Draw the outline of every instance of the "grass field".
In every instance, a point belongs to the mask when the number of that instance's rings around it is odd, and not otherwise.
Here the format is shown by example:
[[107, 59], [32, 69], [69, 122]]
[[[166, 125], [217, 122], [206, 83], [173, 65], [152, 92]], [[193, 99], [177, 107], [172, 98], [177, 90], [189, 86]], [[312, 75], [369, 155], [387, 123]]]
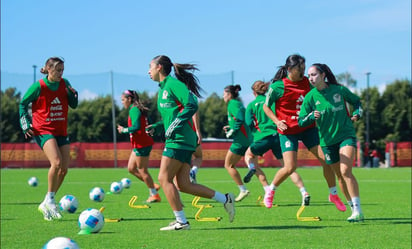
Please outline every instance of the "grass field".
[[[190, 204], [194, 196], [182, 194], [186, 214], [191, 224], [191, 230], [179, 231], [159, 231], [159, 229], [175, 219], [162, 191], [160, 191], [162, 202], [153, 204], [147, 209], [136, 209], [128, 207], [128, 202], [133, 195], [138, 195], [138, 205], [148, 197], [148, 191], [146, 186], [129, 175], [126, 169], [70, 169], [65, 181], [55, 199], [59, 200], [64, 194], [72, 194], [79, 199], [79, 208], [75, 214], [65, 214], [61, 221], [45, 222], [37, 209], [47, 189], [47, 169], [1, 169], [1, 248], [41, 248], [50, 238], [64, 236], [74, 239], [82, 249], [109, 248], [411, 248], [411, 168], [372, 169], [362, 168], [353, 169], [360, 186], [362, 206], [366, 222], [351, 224], [345, 221], [351, 211], [339, 212], [332, 204], [327, 201], [328, 189], [320, 167], [298, 168], [311, 197], [311, 203], [301, 216], [320, 216], [322, 221], [297, 221], [296, 214], [301, 202], [300, 193], [290, 180], [286, 181], [276, 193], [275, 202], [279, 205], [270, 209], [257, 205], [257, 198], [264, 192], [255, 177], [247, 186], [252, 193], [249, 197], [236, 205], [236, 216], [234, 222], [230, 224], [222, 205], [211, 200], [201, 199], [200, 204], [214, 204], [213, 208], [204, 209], [202, 217], [224, 217], [220, 222], [201, 222], [194, 219], [197, 209]], [[88, 235], [78, 235], [77, 219], [81, 211], [87, 208], [99, 208], [105, 206], [104, 218], [124, 218], [120, 223], [106, 223], [100, 233]], [[224, 169], [211, 169], [203, 168], [199, 170], [198, 181], [219, 191], [238, 193], [237, 187]], [[107, 195], [102, 204], [89, 200], [88, 193], [92, 187], [101, 186], [107, 191], [111, 182], [117, 181], [126, 176], [132, 180], [131, 189], [126, 189], [119, 195]], [[30, 187], [27, 183], [29, 176], [39, 177], [39, 187]], [[271, 180], [277, 169], [268, 168], [264, 171]], [[152, 174], [155, 179], [159, 170], [151, 169]], [[238, 169], [243, 176], [246, 172], [246, 168]]]

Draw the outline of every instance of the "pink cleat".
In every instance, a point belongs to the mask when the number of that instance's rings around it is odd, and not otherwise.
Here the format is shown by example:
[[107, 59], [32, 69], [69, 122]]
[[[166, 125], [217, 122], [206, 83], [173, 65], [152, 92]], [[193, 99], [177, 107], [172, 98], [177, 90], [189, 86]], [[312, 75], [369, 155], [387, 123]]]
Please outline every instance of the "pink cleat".
[[264, 200], [264, 204], [267, 208], [271, 208], [273, 206], [273, 202], [275, 191], [270, 189], [266, 189], [265, 191]]
[[334, 195], [330, 194], [329, 197], [329, 202], [330, 202], [334, 203], [336, 207], [338, 210], [343, 212], [346, 211], [346, 206], [343, 204], [338, 195]]

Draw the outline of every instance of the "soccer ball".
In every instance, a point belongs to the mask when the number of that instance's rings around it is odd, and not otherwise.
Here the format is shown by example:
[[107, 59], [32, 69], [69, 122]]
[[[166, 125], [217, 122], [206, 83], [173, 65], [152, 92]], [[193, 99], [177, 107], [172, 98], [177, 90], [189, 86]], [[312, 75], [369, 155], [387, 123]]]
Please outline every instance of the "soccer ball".
[[118, 182], [113, 182], [112, 184], [111, 182], [110, 191], [115, 194], [119, 194], [121, 193], [123, 188], [122, 189], [122, 184]]
[[122, 180], [121, 178], [121, 183], [123, 188], [129, 188], [131, 184], [131, 180], [127, 178], [123, 178]]
[[104, 200], [105, 194], [104, 190], [100, 187], [96, 187], [91, 190], [90, 189], [89, 196], [90, 200], [92, 200], [98, 202], [102, 202]]
[[28, 184], [33, 187], [39, 186], [38, 185], [38, 179], [35, 177], [30, 177], [28, 180]]
[[76, 198], [72, 195], [66, 195], [62, 197], [59, 203], [59, 206], [60, 210], [65, 211], [69, 213], [75, 213], [78, 207], [78, 202]]
[[76, 242], [69, 238], [65, 237], [55, 237], [46, 243], [42, 248], [45, 249], [80, 249]]
[[92, 208], [88, 208], [81, 213], [78, 220], [78, 225], [80, 229], [80, 230], [89, 232], [90, 233], [98, 233], [103, 227], [104, 223], [105, 223], [103, 214], [98, 210]]

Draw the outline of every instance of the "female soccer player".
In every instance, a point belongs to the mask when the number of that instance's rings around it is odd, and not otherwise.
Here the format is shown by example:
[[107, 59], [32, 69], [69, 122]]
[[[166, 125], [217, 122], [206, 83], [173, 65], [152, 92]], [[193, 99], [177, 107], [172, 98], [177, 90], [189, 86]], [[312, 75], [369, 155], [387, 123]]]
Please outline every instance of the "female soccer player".
[[[271, 150], [273, 154], [280, 162], [283, 167], [283, 162], [281, 150], [279, 142], [279, 136], [276, 129], [276, 125], [268, 117], [263, 110], [263, 105], [266, 99], [265, 95], [268, 89], [268, 84], [262, 81], [256, 81], [252, 86], [253, 93], [256, 99], [249, 103], [246, 109], [245, 119], [246, 125], [250, 126], [253, 136], [253, 141], [247, 150], [244, 157], [246, 164], [249, 165], [251, 160], [256, 160], [257, 156], [261, 156], [269, 150]], [[310, 197], [305, 188], [302, 180], [300, 176], [297, 172], [293, 172], [290, 177], [293, 182], [298, 188], [302, 196], [302, 205], [309, 205]], [[249, 182], [254, 173], [255, 173], [264, 188], [265, 192], [269, 187], [266, 176], [257, 163], [255, 166], [255, 170], [250, 170], [248, 174], [244, 178], [245, 183]]]
[[192, 166], [190, 172], [190, 181], [194, 183], [197, 183], [197, 177], [198, 169], [200, 168], [203, 161], [203, 156], [201, 143], [202, 141], [202, 136], [200, 130], [200, 125], [199, 112], [197, 111], [193, 116], [193, 120], [195, 131], [196, 129], [197, 140], [197, 144], [195, 152], [193, 153]]
[[[228, 112], [228, 125], [223, 127], [227, 138], [233, 138], [233, 142], [228, 151], [225, 158], [225, 167], [232, 178], [238, 186], [240, 191], [239, 195], [235, 199], [236, 201], [240, 201], [247, 197], [250, 193], [247, 189], [242, 180], [238, 171], [235, 166], [245, 153], [252, 141], [252, 138], [249, 127], [245, 123], [245, 109], [242, 103], [238, 98], [241, 89], [240, 85], [229, 85], [224, 88], [223, 98], [224, 102], [228, 104], [227, 110]], [[251, 160], [248, 165], [250, 171], [249, 175], [253, 175], [253, 172], [257, 163], [257, 158]]]
[[319, 136], [314, 123], [306, 127], [299, 127], [298, 122], [298, 118], [301, 106], [305, 96], [310, 90], [310, 84], [308, 80], [304, 75], [305, 67], [305, 58], [297, 54], [289, 56], [286, 60], [286, 64], [280, 67], [273, 80], [267, 95], [265, 103], [263, 108], [268, 117], [274, 122], [280, 135], [280, 143], [283, 155], [284, 165], [275, 175], [270, 187], [270, 191], [265, 192], [264, 202], [267, 208], [271, 207], [276, 188], [292, 173], [296, 170], [297, 164], [297, 153], [299, 140], [301, 140], [308, 149], [319, 161], [323, 168], [323, 173], [330, 190], [329, 200], [335, 204], [338, 210], [342, 211], [346, 211], [346, 207], [341, 201], [338, 195], [337, 196], [335, 173], [338, 179], [341, 188], [347, 199], [350, 198], [339, 170], [335, 165], [331, 167], [326, 164], [319, 143]]
[[[189, 177], [190, 166], [192, 154], [195, 150], [197, 141], [196, 134], [193, 128], [192, 117], [198, 108], [197, 101], [193, 98], [192, 93], [198, 96], [200, 87], [197, 78], [191, 71], [197, 70], [194, 64], [183, 64], [173, 63], [168, 56], [160, 55], [152, 59], [148, 73], [153, 81], [159, 82], [159, 88], [157, 106], [163, 120], [163, 122], [147, 126], [147, 132], [151, 134], [165, 129], [165, 148], [162, 155], [158, 179], [161, 185], [176, 218], [176, 220], [160, 230], [164, 231], [169, 230], [176, 230], [189, 229], [190, 225], [186, 218], [177, 188], [172, 180], [176, 178], [177, 187], [183, 192], [201, 197], [212, 199], [224, 204], [225, 209], [229, 215], [229, 221], [232, 222], [235, 214], [234, 197], [231, 193], [223, 194], [202, 185], [191, 183]], [[169, 76], [173, 67], [176, 78]]]
[[[306, 96], [303, 102], [299, 116], [299, 126], [305, 126], [310, 125], [315, 122], [319, 130], [320, 144], [325, 156], [326, 164], [339, 168], [348, 189], [353, 206], [352, 215], [346, 219], [350, 222], [359, 222], [365, 220], [360, 205], [359, 188], [358, 183], [355, 177], [352, 173], [352, 167], [356, 152], [356, 136], [355, 129], [352, 123], [356, 121], [361, 117], [362, 111], [360, 98], [349, 90], [345, 86], [338, 84], [334, 75], [327, 65], [316, 63], [311, 66], [308, 71], [309, 81], [315, 88], [310, 91]], [[350, 104], [355, 108], [350, 116], [346, 103]]]
[[[70, 142], [67, 133], [67, 125], [68, 107], [76, 108], [78, 104], [78, 96], [77, 91], [73, 89], [71, 85], [67, 79], [62, 78], [64, 67], [64, 60], [59, 57], [51, 57], [46, 62], [44, 67], [39, 71], [47, 76], [32, 84], [27, 91], [19, 105], [20, 121], [21, 127], [26, 138], [33, 138], [43, 151], [50, 162], [50, 168], [48, 172], [48, 191], [43, 202], [39, 205], [38, 209], [43, 215], [45, 220], [49, 221], [62, 218], [55, 201], [55, 195], [61, 186], [68, 171], [70, 160]], [[29, 116], [28, 107], [32, 102], [32, 117]]]
[[157, 191], [159, 188], [154, 182], [148, 170], [149, 158], [154, 142], [151, 136], [146, 133], [145, 129], [148, 124], [147, 116], [148, 108], [143, 105], [136, 91], [132, 90], [125, 90], [121, 97], [121, 101], [125, 109], [129, 110], [128, 121], [128, 126], [126, 127], [119, 125], [117, 127], [118, 132], [130, 134], [130, 139], [132, 147], [132, 151], [129, 158], [128, 165], [128, 169], [130, 173], [145, 183], [149, 189], [149, 198], [145, 201], [148, 203], [160, 202], [161, 199]]

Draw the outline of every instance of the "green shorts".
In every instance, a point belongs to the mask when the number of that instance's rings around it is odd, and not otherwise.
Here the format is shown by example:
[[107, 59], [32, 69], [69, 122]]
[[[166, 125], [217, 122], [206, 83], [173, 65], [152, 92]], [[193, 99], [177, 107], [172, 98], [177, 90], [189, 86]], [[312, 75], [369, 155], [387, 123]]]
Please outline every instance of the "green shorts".
[[148, 147], [138, 148], [134, 148], [133, 151], [137, 157], [138, 156], [144, 157], [149, 156], [152, 149], [152, 146], [146, 146]]
[[70, 144], [70, 141], [68, 136], [56, 136], [49, 134], [45, 134], [41, 135], [35, 136], [33, 138], [35, 142], [39, 145], [42, 150], [46, 141], [50, 139], [55, 139], [57, 143], [58, 147], [64, 146], [65, 145]]
[[178, 160], [179, 161], [180, 161], [183, 163], [191, 164], [192, 155], [194, 151], [185, 150], [181, 149], [167, 148], [165, 148], [162, 154], [163, 156]]
[[352, 137], [348, 137], [350, 138], [345, 139], [339, 143], [333, 145], [327, 146], [322, 146], [322, 150], [325, 156], [325, 160], [327, 164], [332, 164], [336, 163], [340, 161], [340, 148], [344, 147], [345, 146], [351, 146], [356, 148], [356, 138]]
[[316, 128], [310, 128], [298, 134], [286, 135], [280, 134], [280, 144], [282, 151], [282, 153], [289, 151], [293, 151], [297, 152], [298, 148], [299, 140], [301, 140], [308, 149], [309, 149], [315, 146], [319, 145], [319, 140], [318, 129]]
[[279, 140], [279, 136], [277, 132], [275, 135], [271, 135], [264, 138], [258, 141], [254, 142], [250, 145], [250, 149], [253, 154], [261, 156], [269, 150], [272, 150], [272, 152], [278, 160], [283, 158]]
[[248, 148], [250, 146], [246, 146], [239, 143], [232, 143], [229, 149], [232, 153], [243, 156]]

